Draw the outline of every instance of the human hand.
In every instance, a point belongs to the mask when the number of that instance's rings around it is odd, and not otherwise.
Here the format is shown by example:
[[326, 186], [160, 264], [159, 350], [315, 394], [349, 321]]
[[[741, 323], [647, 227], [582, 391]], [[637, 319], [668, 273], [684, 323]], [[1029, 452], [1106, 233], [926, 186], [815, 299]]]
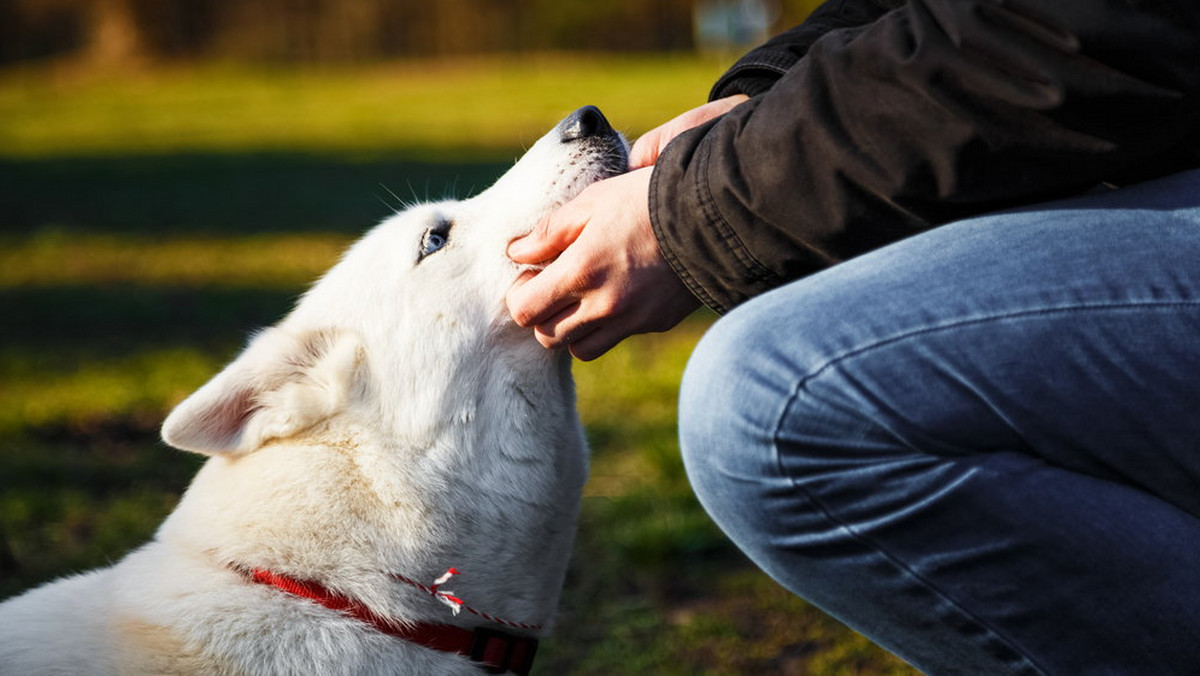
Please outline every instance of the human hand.
[[701, 105], [678, 116], [641, 136], [630, 152], [630, 173], [598, 182], [540, 222], [530, 235], [511, 242], [508, 253], [516, 263], [545, 266], [541, 270], [522, 273], [505, 298], [511, 315], [518, 326], [533, 328], [536, 339], [547, 348], [567, 347], [575, 357], [586, 361], [600, 356], [631, 334], [669, 330], [700, 305], [663, 258], [650, 222], [648, 196], [651, 171], [662, 149], [678, 134], [718, 117], [749, 98], [739, 94]]
[[651, 168], [647, 167], [590, 185], [577, 197], [541, 221], [530, 235], [512, 242], [507, 253], [517, 264], [546, 264], [542, 271], [523, 273], [507, 294], [507, 306], [518, 326], [533, 328], [536, 339], [547, 348], [567, 347], [573, 356], [586, 361], [599, 357], [623, 339], [636, 333], [667, 331], [700, 305], [664, 260], [650, 223], [648, 196]]
[[630, 152], [630, 168], [635, 169], [653, 165], [664, 147], [679, 134], [724, 114], [749, 98], [743, 94], [737, 94], [704, 104], [683, 113], [642, 135], [634, 144]]

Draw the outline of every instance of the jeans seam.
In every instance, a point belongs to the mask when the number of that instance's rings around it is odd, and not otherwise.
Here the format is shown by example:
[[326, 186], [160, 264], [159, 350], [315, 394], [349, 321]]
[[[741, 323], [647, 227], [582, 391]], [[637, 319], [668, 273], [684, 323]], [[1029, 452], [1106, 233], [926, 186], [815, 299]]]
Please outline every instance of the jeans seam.
[[775, 464], [780, 476], [786, 476], [793, 488], [801, 492], [828, 519], [855, 539], [882, 556], [911, 579], [943, 600], [964, 617], [986, 631], [991, 636], [1008, 647], [1025, 662], [1026, 666], [1039, 673], [1047, 673], [1035, 659], [1006, 637], [993, 625], [971, 612], [938, 586], [846, 521], [837, 517], [832, 509], [799, 482], [784, 468], [780, 452], [781, 434], [788, 413], [807, 384], [828, 369], [845, 360], [905, 339], [992, 321], [1101, 310], [1166, 309], [1175, 307], [1199, 305], [1198, 301], [1172, 300], [1164, 301], [1090, 303], [1063, 307], [1016, 311], [963, 319], [903, 332], [847, 351], [831, 358], [799, 379], [786, 400], [772, 431], [772, 450]]

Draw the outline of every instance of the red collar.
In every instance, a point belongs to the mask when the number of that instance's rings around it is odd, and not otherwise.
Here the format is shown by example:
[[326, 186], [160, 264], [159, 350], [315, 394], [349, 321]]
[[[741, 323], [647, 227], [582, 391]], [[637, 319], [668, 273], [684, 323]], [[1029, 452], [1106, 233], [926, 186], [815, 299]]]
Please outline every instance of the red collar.
[[251, 569], [248, 574], [254, 582], [272, 586], [291, 594], [311, 600], [327, 608], [344, 613], [372, 627], [382, 633], [439, 651], [463, 655], [476, 662], [488, 673], [512, 672], [523, 676], [529, 673], [538, 643], [536, 638], [515, 635], [483, 627], [471, 629], [435, 623], [404, 623], [377, 615], [363, 604], [335, 593], [315, 582], [299, 580], [261, 569]]

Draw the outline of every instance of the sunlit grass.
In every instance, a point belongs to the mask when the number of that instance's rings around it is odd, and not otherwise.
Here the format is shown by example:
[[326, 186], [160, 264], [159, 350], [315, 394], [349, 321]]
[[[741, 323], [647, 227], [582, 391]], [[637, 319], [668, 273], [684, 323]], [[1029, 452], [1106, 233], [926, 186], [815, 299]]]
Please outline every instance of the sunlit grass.
[[24, 429], [63, 426], [81, 428], [96, 420], [117, 420], [130, 417], [157, 418], [171, 404], [180, 400], [221, 365], [210, 352], [187, 347], [140, 350], [132, 354], [108, 358], [94, 357], [83, 363], [69, 358], [75, 355], [63, 354], [70, 361], [53, 365], [44, 365], [44, 356], [8, 351], [0, 365], [5, 385], [0, 391], [0, 434], [12, 434]]
[[708, 88], [721, 70], [721, 63], [688, 57], [593, 57], [542, 55], [523, 58], [403, 62], [370, 68], [309, 70], [214, 66], [151, 70], [131, 76], [67, 73], [41, 69], [0, 74], [0, 155], [21, 156], [56, 154], [301, 149], [374, 154], [400, 148], [445, 158], [467, 149], [511, 156], [513, 150], [531, 144], [555, 121], [582, 104], [600, 105], [618, 129], [634, 136], [705, 100]]
[[51, 229], [23, 238], [0, 238], [0, 286], [19, 287], [77, 284], [109, 284], [134, 283], [147, 285], [256, 287], [293, 289], [307, 285], [328, 268], [352, 239], [342, 234], [278, 234], [237, 237], [153, 237], [67, 231]]

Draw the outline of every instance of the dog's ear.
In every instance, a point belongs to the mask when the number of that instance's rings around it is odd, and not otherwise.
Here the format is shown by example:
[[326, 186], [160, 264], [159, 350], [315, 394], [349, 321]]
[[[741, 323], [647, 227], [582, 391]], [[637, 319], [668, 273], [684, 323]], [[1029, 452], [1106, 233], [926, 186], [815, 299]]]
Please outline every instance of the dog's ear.
[[271, 328], [256, 336], [237, 359], [173, 410], [162, 425], [162, 437], [165, 442], [180, 449], [207, 454], [244, 454], [254, 451], [269, 440], [291, 437], [330, 417], [341, 409], [350, 397], [363, 362], [361, 343], [353, 333], [337, 330], [309, 331], [297, 335], [280, 328]]

